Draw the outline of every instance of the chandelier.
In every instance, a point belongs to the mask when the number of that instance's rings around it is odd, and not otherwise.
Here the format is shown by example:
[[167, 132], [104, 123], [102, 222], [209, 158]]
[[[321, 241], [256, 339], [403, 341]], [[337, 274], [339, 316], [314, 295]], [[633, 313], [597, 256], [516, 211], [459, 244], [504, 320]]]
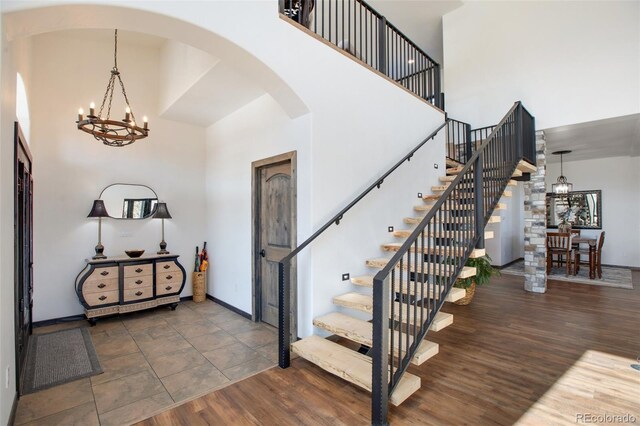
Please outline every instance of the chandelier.
[[557, 194], [567, 194], [573, 190], [573, 184], [568, 182], [566, 178], [563, 173], [563, 155], [573, 152], [569, 150], [562, 150], [551, 153], [554, 155], [560, 155], [561, 161], [561, 171], [560, 175], [557, 179], [557, 183], [552, 184], [552, 191]]
[[[114, 40], [114, 66], [110, 72], [111, 74], [104, 97], [97, 116], [95, 114], [95, 105], [92, 101], [90, 105], [89, 112], [85, 119], [83, 109], [79, 108], [78, 115], [77, 128], [94, 136], [95, 139], [100, 141], [109, 146], [120, 147], [128, 145], [136, 141], [147, 137], [149, 130], [147, 116], [143, 117], [143, 127], [138, 126], [132, 109], [125, 90], [117, 64], [117, 34], [118, 30], [116, 28]], [[111, 118], [111, 111], [112, 101], [117, 80], [126, 104], [125, 115], [123, 119], [119, 121]]]

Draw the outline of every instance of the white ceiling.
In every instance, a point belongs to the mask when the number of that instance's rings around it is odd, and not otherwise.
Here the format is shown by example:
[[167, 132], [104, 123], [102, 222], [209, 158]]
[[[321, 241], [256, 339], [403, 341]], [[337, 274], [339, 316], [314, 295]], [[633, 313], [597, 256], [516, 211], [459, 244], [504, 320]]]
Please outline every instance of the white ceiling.
[[630, 156], [640, 156], [640, 114], [629, 115], [553, 128], [544, 130], [547, 149], [547, 161], [551, 163], [560, 163], [560, 156], [551, 154], [555, 151], [568, 149], [573, 152], [564, 156], [564, 162], [607, 157]]
[[442, 16], [447, 13], [462, 6], [464, 2], [457, 0], [444, 0], [440, 1], [422, 0], [371, 0], [367, 2], [408, 37], [438, 63], [443, 64], [443, 49]]

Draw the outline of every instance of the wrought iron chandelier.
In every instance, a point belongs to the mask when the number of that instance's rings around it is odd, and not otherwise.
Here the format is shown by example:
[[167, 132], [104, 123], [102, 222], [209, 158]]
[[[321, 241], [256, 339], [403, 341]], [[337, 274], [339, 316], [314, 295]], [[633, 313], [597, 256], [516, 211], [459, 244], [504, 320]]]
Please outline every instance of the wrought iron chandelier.
[[[137, 140], [147, 138], [149, 130], [147, 116], [143, 117], [143, 127], [138, 126], [132, 109], [130, 105], [117, 63], [117, 43], [118, 31], [116, 28], [114, 39], [114, 66], [110, 72], [111, 74], [104, 97], [97, 116], [95, 114], [95, 105], [92, 101], [90, 105], [89, 112], [85, 119], [83, 109], [79, 108], [78, 115], [77, 128], [94, 136], [96, 140], [102, 141], [105, 145], [117, 147], [125, 146], [131, 144]], [[116, 84], [116, 78], [120, 87], [126, 104], [125, 117], [121, 121], [111, 119], [111, 109], [114, 91]], [[106, 112], [106, 117], [102, 115]]]
[[573, 184], [568, 182], [566, 178], [563, 173], [563, 155], [573, 152], [569, 150], [562, 150], [551, 153], [554, 155], [560, 155], [561, 161], [561, 171], [560, 175], [557, 179], [557, 183], [552, 184], [552, 191], [557, 194], [566, 194], [573, 190]]

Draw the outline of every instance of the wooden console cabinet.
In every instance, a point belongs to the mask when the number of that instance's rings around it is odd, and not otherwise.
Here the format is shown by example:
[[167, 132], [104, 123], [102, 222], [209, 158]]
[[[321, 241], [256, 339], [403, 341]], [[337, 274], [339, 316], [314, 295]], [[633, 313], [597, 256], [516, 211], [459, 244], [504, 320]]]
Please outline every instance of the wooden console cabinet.
[[155, 307], [161, 305], [170, 305], [174, 310], [180, 300], [180, 293], [185, 285], [186, 277], [186, 272], [177, 259], [179, 255], [153, 255], [136, 258], [125, 257], [101, 259], [96, 260], [88, 259], [86, 267], [82, 270], [76, 279], [76, 292], [80, 302], [85, 307], [85, 314], [90, 323], [95, 323], [95, 319], [103, 316], [136, 311]]

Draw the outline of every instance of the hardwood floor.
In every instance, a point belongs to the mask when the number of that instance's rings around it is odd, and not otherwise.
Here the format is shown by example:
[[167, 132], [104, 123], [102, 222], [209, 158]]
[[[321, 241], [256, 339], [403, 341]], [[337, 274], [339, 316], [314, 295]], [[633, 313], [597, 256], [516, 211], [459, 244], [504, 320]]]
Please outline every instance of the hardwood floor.
[[[550, 280], [548, 292], [542, 295], [523, 292], [522, 278], [505, 275], [495, 278], [490, 286], [479, 289], [471, 306], [445, 305], [444, 311], [454, 314], [454, 324], [439, 333], [430, 333], [429, 339], [440, 344], [440, 353], [421, 366], [408, 369], [422, 379], [422, 388], [399, 407], [390, 407], [389, 419], [392, 424], [475, 425], [496, 424], [507, 425], [576, 424], [577, 414], [610, 415], [632, 415], [640, 423], [640, 373], [629, 366], [640, 354], [640, 272], [634, 272], [634, 290], [606, 288]], [[370, 395], [302, 359], [295, 359], [289, 369], [274, 368], [146, 420], [141, 425], [187, 424], [192, 425], [224, 424], [299, 425], [369, 424], [370, 419]]]

